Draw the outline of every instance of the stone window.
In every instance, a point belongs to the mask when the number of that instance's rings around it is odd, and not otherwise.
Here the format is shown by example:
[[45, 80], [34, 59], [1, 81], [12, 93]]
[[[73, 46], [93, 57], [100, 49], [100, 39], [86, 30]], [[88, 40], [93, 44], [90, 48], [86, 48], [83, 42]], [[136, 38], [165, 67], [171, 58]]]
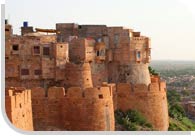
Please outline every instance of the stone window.
[[21, 69], [21, 75], [29, 75], [29, 69]]
[[48, 47], [43, 47], [43, 55], [49, 56], [50, 54], [50, 48]]
[[103, 94], [99, 94], [99, 99], [103, 99]]
[[13, 44], [12, 46], [12, 50], [17, 51], [19, 50], [19, 45], [17, 44]]
[[96, 53], [97, 56], [105, 56], [105, 50], [103, 48], [102, 50], [98, 50]]
[[40, 53], [40, 46], [34, 46], [33, 50], [34, 54], [39, 55]]
[[115, 47], [118, 47], [119, 41], [119, 34], [115, 34], [114, 37], [114, 43]]
[[84, 98], [85, 97], [85, 93], [83, 91], [82, 93], [82, 97]]
[[34, 75], [41, 75], [42, 71], [39, 69], [35, 70], [34, 71]]
[[98, 51], [96, 52], [97, 56], [100, 56], [100, 52]]
[[141, 59], [141, 52], [139, 50], [136, 55], [137, 55], [137, 59]]

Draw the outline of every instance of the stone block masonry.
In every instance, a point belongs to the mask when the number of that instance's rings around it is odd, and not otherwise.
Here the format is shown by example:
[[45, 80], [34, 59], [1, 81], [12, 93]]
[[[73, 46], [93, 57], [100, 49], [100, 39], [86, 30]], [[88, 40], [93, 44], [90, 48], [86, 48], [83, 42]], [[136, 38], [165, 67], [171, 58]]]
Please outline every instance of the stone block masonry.
[[31, 95], [31, 90], [26, 90], [25, 88], [19, 87], [14, 87], [16, 88], [12, 88], [6, 89], [5, 103], [6, 111], [7, 115], [9, 119], [13, 124], [16, 127], [20, 129], [25, 130], [31, 131], [35, 129], [33, 127], [32, 112]]
[[[34, 130], [73, 130], [77, 131], [90, 130], [105, 130], [110, 131], [115, 129], [114, 116], [113, 98], [112, 91], [110, 87], [104, 85], [104, 87], [94, 88], [81, 89], [80, 87], [74, 87], [68, 88], [65, 95], [65, 89], [62, 87], [52, 87], [45, 91], [43, 88], [37, 87], [32, 89], [32, 102], [33, 116]], [[47, 90], [47, 96], [45, 95]]]
[[147, 119], [153, 126], [155, 129], [160, 130], [168, 130], [169, 124], [168, 108], [167, 101], [166, 90], [166, 86], [165, 82], [154, 82], [148, 85], [148, 86], [144, 84], [139, 84], [133, 85], [126, 83], [121, 83], [117, 84], [117, 101], [115, 101], [117, 104], [117, 108], [123, 110], [121, 111], [126, 111], [130, 109], [132, 109], [140, 111]]

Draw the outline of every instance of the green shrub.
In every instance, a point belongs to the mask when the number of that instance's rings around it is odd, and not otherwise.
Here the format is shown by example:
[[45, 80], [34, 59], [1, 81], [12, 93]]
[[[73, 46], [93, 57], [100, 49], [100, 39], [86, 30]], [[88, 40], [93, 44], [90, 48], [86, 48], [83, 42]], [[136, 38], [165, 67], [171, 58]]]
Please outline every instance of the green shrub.
[[172, 91], [167, 91], [167, 96], [169, 104], [173, 104], [179, 102], [181, 102], [181, 97], [179, 93], [174, 90], [170, 90]]
[[184, 117], [181, 121], [173, 119], [174, 118], [170, 118], [169, 126], [168, 130], [171, 131], [194, 131], [195, 129], [195, 124], [190, 120], [186, 117]]
[[152, 68], [150, 65], [148, 68], [150, 74], [155, 75], [159, 75], [159, 73], [158, 73], [153, 69]]
[[146, 123], [146, 120], [138, 111], [134, 110], [128, 110], [126, 114], [127, 114], [131, 121], [136, 123], [137, 124], [142, 125]]
[[145, 123], [145, 126], [149, 128], [152, 128], [152, 125], [149, 123]]
[[184, 96], [190, 96], [190, 91], [186, 90], [182, 90], [184, 91], [181, 91], [181, 94]]
[[136, 124], [134, 123], [130, 123], [127, 128], [127, 130], [134, 131], [138, 130]]
[[152, 127], [153, 126], [149, 123], [147, 121], [138, 111], [134, 110], [129, 110], [126, 112], [125, 113], [120, 110], [116, 110], [118, 111], [115, 111], [115, 118], [117, 123], [123, 126], [124, 126], [125, 129], [131, 131], [135, 131], [140, 129], [137, 128], [148, 128], [149, 130], [153, 130]]
[[[180, 94], [175, 91], [169, 91], [167, 92], [168, 102], [168, 109], [170, 118], [169, 122], [169, 126], [168, 130], [173, 131], [191, 131], [195, 130], [195, 123], [186, 117], [184, 109], [180, 103], [181, 103], [181, 98]], [[188, 93], [184, 93], [185, 95]]]

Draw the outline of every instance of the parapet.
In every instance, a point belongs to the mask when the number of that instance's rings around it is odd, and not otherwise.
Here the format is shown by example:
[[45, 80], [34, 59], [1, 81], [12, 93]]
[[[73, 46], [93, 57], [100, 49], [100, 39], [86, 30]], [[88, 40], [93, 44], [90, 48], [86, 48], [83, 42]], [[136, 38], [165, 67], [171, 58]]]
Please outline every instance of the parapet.
[[[109, 99], [113, 97], [113, 91], [115, 91], [115, 84], [104, 84], [100, 87], [89, 88], [83, 89], [79, 87], [71, 87], [67, 89], [66, 94], [65, 93], [65, 88], [63, 87], [56, 87], [56, 86], [48, 88], [48, 90], [43, 89], [45, 88], [38, 87], [32, 88], [32, 98], [45, 98], [47, 97], [52, 99], [65, 98], [77, 98], [94, 99]], [[11, 93], [13, 92], [8, 92]], [[47, 96], [46, 94], [47, 91]]]
[[65, 94], [65, 89], [62, 87], [57, 87], [53, 86], [55, 87], [50, 87], [48, 90], [48, 98], [63, 98]]
[[117, 86], [118, 89], [116, 90], [120, 91], [125, 90], [129, 90], [130, 93], [134, 93], [145, 92], [151, 93], [149, 92], [160, 92], [165, 91], [166, 93], [166, 85], [165, 81], [159, 81], [161, 82], [156, 82], [155, 84], [155, 82], [148, 84], [150, 85], [140, 84], [136, 84], [122, 83], [118, 83]]
[[52, 99], [57, 98], [63, 98], [65, 95], [65, 89], [62, 87], [58, 87], [55, 86], [48, 88], [48, 90], [43, 89], [45, 88], [40, 87], [36, 87], [32, 88], [31, 94], [32, 92], [32, 98], [45, 98], [47, 97]]
[[13, 87], [11, 88], [7, 88], [9, 89], [5, 90], [6, 94], [5, 99], [5, 103], [6, 113], [11, 123], [16, 127], [24, 130], [28, 130], [32, 131], [33, 129], [32, 113], [31, 96], [31, 90], [28, 90], [22, 87]]
[[31, 90], [26, 90], [25, 88], [19, 87], [13, 87], [15, 88], [10, 88], [4, 91], [7, 92], [4, 94], [6, 94], [5, 98], [6, 102], [5, 101], [6, 105], [6, 110], [7, 114], [10, 112], [14, 111], [17, 108], [23, 108], [24, 105], [31, 102]]
[[160, 81], [160, 77], [157, 75], [151, 75], [151, 82], [154, 83], [159, 82]]
[[[114, 117], [113, 104], [112, 93], [109, 84], [100, 87], [83, 89], [79, 87], [71, 87], [67, 89], [65, 95], [65, 89], [62, 87], [50, 87], [46, 91], [42, 88], [37, 87], [32, 89], [32, 93], [34, 90], [34, 98], [32, 99], [33, 117], [34, 122], [35, 126], [35, 130], [47, 130], [48, 126], [55, 127], [64, 130], [114, 130]], [[35, 95], [41, 90], [42, 95]], [[47, 92], [47, 96], [43, 93]]]
[[111, 91], [110, 87], [107, 86], [103, 87], [87, 88], [82, 90], [80, 87], [70, 87], [67, 92], [66, 97], [69, 98], [77, 98], [92, 99], [107, 99], [112, 98], [112, 89]]

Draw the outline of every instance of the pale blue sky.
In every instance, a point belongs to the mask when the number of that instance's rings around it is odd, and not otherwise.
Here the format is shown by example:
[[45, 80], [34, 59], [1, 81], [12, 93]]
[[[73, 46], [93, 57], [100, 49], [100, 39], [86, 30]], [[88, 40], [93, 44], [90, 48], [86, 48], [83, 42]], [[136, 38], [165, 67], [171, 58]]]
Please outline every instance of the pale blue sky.
[[23, 21], [28, 21], [30, 26], [31, 25], [35, 27], [48, 28], [55, 28], [55, 23], [72, 22], [83, 24], [105, 24], [109, 26], [123, 26], [127, 27], [132, 28], [136, 31], [141, 31], [145, 35], [151, 37], [152, 43], [152, 59], [155, 60], [161, 59], [184, 60], [195, 60], [195, 15], [192, 9], [192, 0], [123, 0], [6, 0], [6, 13], [5, 17], [9, 19], [14, 29], [14, 33], [19, 33]]

